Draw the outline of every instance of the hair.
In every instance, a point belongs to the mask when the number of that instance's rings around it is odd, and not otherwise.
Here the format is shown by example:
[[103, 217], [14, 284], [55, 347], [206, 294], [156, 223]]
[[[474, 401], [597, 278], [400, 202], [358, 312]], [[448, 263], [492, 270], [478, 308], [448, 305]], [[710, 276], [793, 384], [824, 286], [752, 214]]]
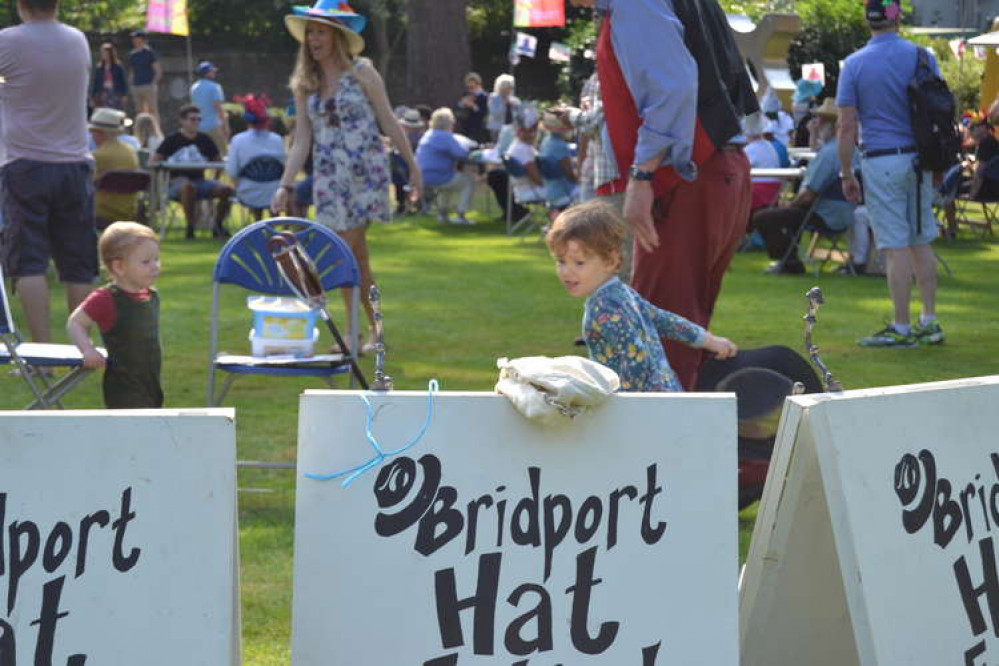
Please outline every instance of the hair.
[[38, 14], [47, 14], [57, 11], [59, 3], [59, 0], [17, 0], [29, 13]]
[[563, 255], [570, 241], [577, 241], [589, 252], [593, 253], [609, 261], [620, 256], [621, 248], [626, 236], [626, 224], [615, 208], [611, 205], [598, 199], [594, 199], [565, 209], [554, 221], [546, 236], [546, 242], [551, 253], [556, 256]]
[[139, 142], [142, 147], [147, 147], [148, 141], [150, 137], [163, 138], [163, 134], [155, 117], [149, 113], [144, 112], [137, 115], [133, 127], [133, 134]]
[[476, 82], [480, 87], [482, 84], [482, 77], [478, 73], [474, 72], [470, 72], [465, 75], [463, 80], [466, 85], [471, 82]]
[[[303, 34], [294, 69], [289, 81], [289, 87], [293, 94], [306, 96], [320, 92], [322, 78], [322, 71], [318, 62], [313, 58]], [[355, 57], [350, 54], [347, 41], [341, 34], [340, 30], [320, 21], [312, 21], [328, 25], [334, 34], [334, 56], [339, 62], [342, 68], [347, 69], [355, 61]]]
[[419, 104], [412, 107], [417, 110], [420, 115], [421, 119], [426, 125], [430, 120], [433, 114], [433, 109], [429, 105], [423, 104]]
[[178, 111], [178, 115], [182, 120], [192, 113], [196, 112], [200, 113], [200, 109], [197, 105], [188, 103], [181, 106]]
[[509, 88], [512, 92], [515, 88], [515, 77], [509, 74], [500, 74], [494, 81], [494, 93], [499, 94], [502, 89]]
[[100, 52], [102, 53], [106, 50], [110, 55], [110, 60], [111, 64], [119, 64], [119, 61], [116, 49], [113, 43], [109, 41], [106, 41], [100, 44]]
[[441, 130], [449, 130], [453, 129], [455, 122], [455, 117], [451, 109], [447, 107], [440, 107], [432, 112], [429, 124], [430, 129]]
[[161, 238], [150, 228], [132, 221], [119, 221], [113, 223], [104, 230], [100, 238], [98, 247], [102, 262], [110, 272], [112, 261], [126, 258], [142, 241], [150, 240], [159, 245]]

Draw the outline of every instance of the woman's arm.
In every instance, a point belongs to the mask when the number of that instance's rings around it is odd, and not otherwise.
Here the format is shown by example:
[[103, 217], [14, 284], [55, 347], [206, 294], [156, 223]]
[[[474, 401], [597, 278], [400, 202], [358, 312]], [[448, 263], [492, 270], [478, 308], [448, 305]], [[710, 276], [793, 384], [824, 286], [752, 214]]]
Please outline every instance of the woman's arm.
[[272, 197], [271, 208], [275, 213], [287, 210], [289, 199], [289, 189], [293, 186], [295, 179], [305, 164], [312, 146], [312, 127], [307, 108], [307, 96], [303, 93], [295, 93], [296, 117], [294, 141], [288, 155], [281, 181], [281, 185]]
[[392, 111], [382, 78], [368, 60], [361, 60], [357, 70], [357, 76], [375, 113], [380, 129], [391, 141], [408, 166], [410, 174], [410, 199], [417, 202], [422, 196], [423, 185], [420, 170], [415, 161], [412, 149], [402, 129]]
[[543, 185], [543, 179], [536, 162], [532, 160], [532, 161], [526, 164], [525, 167], [527, 177], [536, 185]]
[[559, 161], [566, 179], [573, 183], [577, 182], [576, 174], [573, 165], [571, 157], [566, 157]]

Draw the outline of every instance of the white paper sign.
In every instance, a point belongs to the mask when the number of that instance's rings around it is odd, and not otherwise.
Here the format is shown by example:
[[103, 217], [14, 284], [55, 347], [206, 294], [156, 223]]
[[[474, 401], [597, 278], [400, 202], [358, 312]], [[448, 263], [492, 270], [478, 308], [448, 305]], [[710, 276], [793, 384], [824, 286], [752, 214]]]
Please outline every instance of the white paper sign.
[[825, 68], [824, 63], [819, 62], [819, 63], [802, 64], [801, 77], [804, 79], [810, 81], [818, 81], [823, 86], [825, 86]]
[[[372, 457], [365, 435], [365, 408], [357, 392], [307, 391], [300, 404], [292, 659], [294, 666], [379, 664], [408, 666], [604, 664], [659, 666], [669, 664], [733, 666], [737, 663], [735, 602], [737, 563], [735, 403], [732, 395], [619, 395], [561, 429], [544, 428], [524, 420], [501, 395], [466, 393], [439, 393], [429, 428], [417, 444], [343, 488], [338, 481], [303, 479], [302, 472], [323, 473], [355, 467]], [[375, 417], [371, 431], [387, 452], [411, 441], [424, 423], [428, 401], [424, 393], [396, 392], [371, 398]]]
[[999, 531], [999, 376], [949, 382], [848, 392], [839, 396], [794, 397], [787, 404], [744, 575], [741, 601], [743, 664], [807, 663], [811, 665], [994, 664], [999, 658], [999, 577], [994, 534]]
[[80, 666], [215, 666], [238, 663], [239, 655], [235, 545], [235, 439], [232, 409], [182, 411], [0, 413], [0, 665], [29, 664]]

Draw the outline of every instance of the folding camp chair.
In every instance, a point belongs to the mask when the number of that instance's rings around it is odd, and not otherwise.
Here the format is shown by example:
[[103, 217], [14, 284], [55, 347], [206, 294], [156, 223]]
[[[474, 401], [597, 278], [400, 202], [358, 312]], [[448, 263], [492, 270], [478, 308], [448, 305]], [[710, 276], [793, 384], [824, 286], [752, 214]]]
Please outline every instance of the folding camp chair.
[[[24, 343], [15, 326], [7, 296], [2, 269], [0, 267], [0, 344], [0, 363], [14, 365], [19, 376], [23, 379], [36, 398], [25, 409], [50, 409], [54, 407], [63, 408], [61, 399], [91, 372], [84, 368], [82, 354], [75, 345], [65, 344]], [[53, 382], [47, 375], [55, 368], [70, 370], [67, 374]], [[99, 352], [106, 357], [106, 352], [99, 348]]]
[[[281, 276], [267, 245], [268, 239], [283, 231], [293, 231], [306, 252], [316, 265], [323, 291], [351, 287], [353, 295], [348, 325], [351, 354], [356, 362], [360, 276], [356, 262], [348, 246], [331, 230], [303, 219], [283, 217], [264, 220], [243, 228], [229, 240], [219, 253], [214, 270], [211, 313], [209, 369], [207, 402], [210, 407], [220, 404], [237, 376], [248, 374], [279, 376], [303, 376], [322, 377], [331, 387], [334, 375], [351, 373], [350, 358], [344, 354], [323, 354], [305, 358], [272, 358], [219, 353], [219, 310], [222, 284], [233, 285], [257, 294], [292, 296], [292, 291]], [[220, 389], [216, 389], [216, 372], [227, 373]]]
[[[958, 200], [966, 204], [977, 204], [981, 206], [983, 220], [969, 218], [966, 209], [958, 218], [958, 226], [963, 225], [980, 230], [982, 238], [993, 233], [993, 224], [999, 223], [999, 198], [981, 196], [973, 198], [969, 196], [959, 196]], [[987, 161], [982, 168], [981, 174], [985, 181], [999, 181], [999, 157]]]
[[[816, 264], [814, 272], [817, 277], [828, 261], [833, 260], [841, 262], [848, 267], [848, 271], [853, 274], [853, 265], [847, 251], [840, 248], [840, 242], [845, 236], [847, 230], [831, 231], [827, 228], [818, 224], [816, 210], [822, 200], [837, 199], [845, 202], [840, 180], [836, 179], [822, 192], [817, 196], [810, 206], [801, 224], [795, 233], [784, 255], [780, 260], [782, 267], [792, 255], [798, 251], [799, 243], [804, 233], [811, 233], [811, 238], [803, 260], [807, 263]], [[830, 241], [831, 245], [827, 248], [821, 248], [817, 245], [823, 240]]]
[[[547, 219], [546, 204], [543, 198], [526, 200], [517, 199], [514, 194], [515, 188], [513, 179], [527, 177], [527, 169], [525, 165], [514, 159], [507, 156], [502, 156], [502, 163], [511, 180], [508, 188], [507, 215], [506, 221], [507, 235], [512, 235], [522, 229], [525, 233], [539, 229], [543, 223], [535, 219], [540, 211], [543, 219]], [[513, 201], [528, 209], [527, 213], [518, 220], [512, 220]]]

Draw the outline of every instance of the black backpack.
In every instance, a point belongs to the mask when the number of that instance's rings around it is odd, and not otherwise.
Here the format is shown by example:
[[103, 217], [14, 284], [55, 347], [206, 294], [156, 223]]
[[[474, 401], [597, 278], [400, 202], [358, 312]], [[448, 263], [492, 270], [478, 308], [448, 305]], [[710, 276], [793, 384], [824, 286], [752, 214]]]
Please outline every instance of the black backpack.
[[955, 100], [945, 81], [931, 69], [927, 50], [919, 48], [915, 74], [908, 84], [907, 89], [911, 118], [921, 169], [942, 173], [959, 161], [961, 145], [955, 120]]

